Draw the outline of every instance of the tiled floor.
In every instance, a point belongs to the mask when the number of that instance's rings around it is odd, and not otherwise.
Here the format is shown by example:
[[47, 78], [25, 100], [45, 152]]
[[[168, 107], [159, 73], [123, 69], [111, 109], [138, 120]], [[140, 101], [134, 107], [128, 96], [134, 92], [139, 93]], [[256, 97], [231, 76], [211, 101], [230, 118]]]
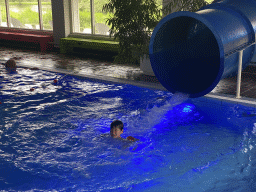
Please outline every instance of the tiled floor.
[[[48, 70], [66, 72], [73, 74], [110, 81], [135, 84], [142, 85], [149, 85], [152, 87], [163, 89], [163, 88], [155, 77], [145, 75], [140, 69], [138, 65], [114, 64], [108, 54], [103, 55], [100, 53], [92, 53], [85, 55], [81, 56], [75, 55], [65, 55], [59, 54], [58, 50], [56, 51], [45, 53], [41, 53], [36, 51], [28, 50], [24, 50], [15, 48], [5, 47], [1, 46], [0, 49], [0, 62], [3, 63], [10, 58], [14, 58], [17, 62], [18, 65], [23, 66], [36, 67], [40, 69], [44, 69]], [[241, 96], [243, 97], [256, 99], [256, 65], [252, 64], [245, 69], [242, 74], [241, 92]], [[229, 96], [234, 97], [236, 94], [236, 77], [231, 77], [221, 80], [219, 83], [211, 93]]]

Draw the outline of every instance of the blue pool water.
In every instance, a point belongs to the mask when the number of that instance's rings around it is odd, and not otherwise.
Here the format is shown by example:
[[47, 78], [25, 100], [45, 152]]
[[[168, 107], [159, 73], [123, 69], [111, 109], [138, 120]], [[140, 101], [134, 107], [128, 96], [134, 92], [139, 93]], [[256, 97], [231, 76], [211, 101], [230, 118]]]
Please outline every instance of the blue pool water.
[[[1, 75], [0, 80], [0, 150], [0, 190], [5, 191], [136, 191], [219, 191], [255, 191], [256, 187], [255, 166], [256, 129], [254, 125], [256, 121], [256, 108], [211, 99], [199, 98], [186, 100], [186, 96], [179, 94], [174, 95], [168, 92], [137, 87], [130, 85], [104, 83], [40, 70], [36, 71], [27, 69], [19, 68], [17, 74], [7, 74], [4, 68], [0, 66]], [[125, 142], [100, 136], [109, 132], [110, 123], [117, 118], [124, 122], [124, 132], [123, 137], [132, 136], [141, 140], [135, 142]], [[58, 79], [57, 84], [52, 83], [54, 79]], [[29, 90], [33, 87], [34, 91]]]

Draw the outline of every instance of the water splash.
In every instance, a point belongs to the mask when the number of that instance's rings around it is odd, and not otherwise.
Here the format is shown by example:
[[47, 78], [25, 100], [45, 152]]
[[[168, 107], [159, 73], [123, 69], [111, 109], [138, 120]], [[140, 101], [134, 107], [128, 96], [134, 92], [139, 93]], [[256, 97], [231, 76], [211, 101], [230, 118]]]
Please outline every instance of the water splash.
[[[162, 104], [160, 107], [158, 104], [154, 104], [152, 108], [147, 107], [146, 110], [142, 111], [136, 111], [136, 115], [137, 117], [138, 118], [134, 117], [135, 112], [132, 117], [127, 117], [129, 118], [125, 121], [128, 122], [130, 129], [131, 127], [130, 131], [134, 133], [135, 132], [137, 133], [147, 131], [145, 130], [151, 129], [162, 121], [164, 116], [176, 106], [182, 103], [188, 99], [190, 95], [177, 92], [170, 98], [159, 98], [160, 99], [164, 99], [165, 101], [166, 102], [161, 102]], [[139, 130], [138, 128], [138, 124], [140, 128]]]
[[169, 102], [172, 106], [173, 107], [178, 105], [182, 103], [188, 99], [189, 98], [189, 94], [181, 93], [182, 92], [178, 92], [174, 93], [174, 94]]
[[256, 135], [256, 123], [254, 123], [254, 128], [253, 126], [252, 134]]
[[147, 115], [148, 122], [152, 122], [152, 126], [153, 126], [161, 121], [163, 117], [167, 112], [171, 110], [176, 106], [184, 102], [185, 101], [189, 98], [189, 95], [187, 94], [185, 94], [178, 92], [174, 94], [169, 101], [166, 101], [164, 105], [159, 107], [155, 106], [151, 109]]

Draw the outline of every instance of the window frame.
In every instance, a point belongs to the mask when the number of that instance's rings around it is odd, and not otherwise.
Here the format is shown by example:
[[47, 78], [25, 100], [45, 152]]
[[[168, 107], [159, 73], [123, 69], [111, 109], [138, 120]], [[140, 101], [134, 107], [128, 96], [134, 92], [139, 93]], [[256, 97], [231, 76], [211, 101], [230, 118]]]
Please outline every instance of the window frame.
[[[39, 29], [30, 29], [30, 30], [48, 31], [53, 31], [53, 29], [51, 30], [44, 30], [43, 27], [43, 21], [42, 6], [42, 0], [37, 0], [38, 4], [38, 8], [39, 20]], [[10, 0], [5, 0], [6, 15], [7, 21], [7, 28], [14, 29], [16, 28], [12, 27], [11, 28], [10, 17], [9, 2], [9, 1]], [[29, 29], [23, 28], [18, 28], [20, 29], [24, 29], [29, 30]]]
[[[79, 31], [80, 31], [80, 27], [79, 12], [79, 0], [70, 0], [70, 4], [71, 10], [70, 8], [71, 14], [71, 34], [78, 34], [86, 36], [94, 36], [96, 37], [111, 38], [107, 35], [96, 34], [95, 24], [95, 13], [94, 4], [94, 0], [90, 0], [90, 7], [91, 19], [90, 17], [91, 23], [91, 33], [76, 32]], [[111, 39], [113, 38], [112, 36]]]

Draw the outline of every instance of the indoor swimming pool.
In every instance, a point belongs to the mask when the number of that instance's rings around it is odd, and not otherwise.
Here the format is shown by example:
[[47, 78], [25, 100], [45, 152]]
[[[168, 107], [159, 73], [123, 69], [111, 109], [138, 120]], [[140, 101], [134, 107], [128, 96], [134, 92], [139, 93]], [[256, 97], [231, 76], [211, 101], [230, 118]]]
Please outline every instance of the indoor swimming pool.
[[[17, 68], [18, 74], [8, 74], [1, 64], [0, 72], [0, 191], [7, 191], [110, 191], [154, 192], [161, 191], [181, 192], [221, 191], [252, 192], [256, 190], [256, 179], [255, 175], [256, 155], [255, 151], [256, 143], [256, 107], [232, 103], [204, 97], [191, 99], [181, 93], [175, 94], [165, 91], [143, 88], [127, 84], [115, 84], [41, 70], [33, 70], [22, 68]], [[140, 140], [135, 142], [119, 140], [100, 136], [109, 132], [111, 122], [116, 119], [120, 119], [124, 124], [124, 132], [122, 137], [132, 136]]]

